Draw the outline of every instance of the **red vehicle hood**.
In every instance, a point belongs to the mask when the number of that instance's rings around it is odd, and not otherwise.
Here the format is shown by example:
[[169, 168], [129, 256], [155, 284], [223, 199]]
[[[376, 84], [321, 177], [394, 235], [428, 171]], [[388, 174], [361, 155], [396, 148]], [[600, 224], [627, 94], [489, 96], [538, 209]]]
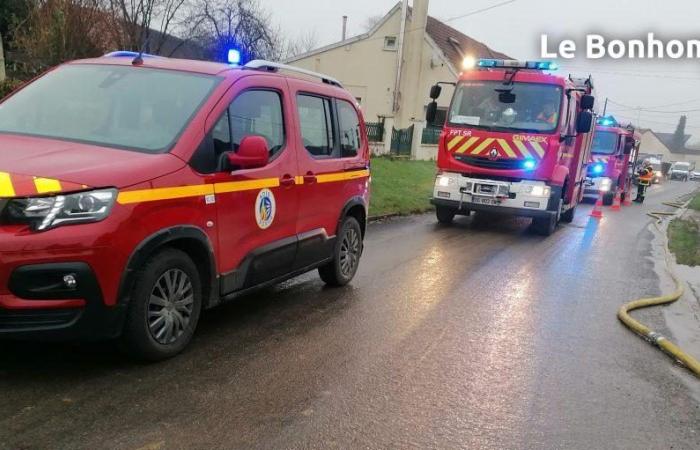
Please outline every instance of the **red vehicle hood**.
[[121, 188], [148, 181], [179, 169], [185, 165], [183, 161], [170, 154], [150, 154], [86, 144], [42, 138], [4, 134], [0, 134], [0, 197], [28, 196], [52, 192], [66, 192], [95, 187], [114, 187]]

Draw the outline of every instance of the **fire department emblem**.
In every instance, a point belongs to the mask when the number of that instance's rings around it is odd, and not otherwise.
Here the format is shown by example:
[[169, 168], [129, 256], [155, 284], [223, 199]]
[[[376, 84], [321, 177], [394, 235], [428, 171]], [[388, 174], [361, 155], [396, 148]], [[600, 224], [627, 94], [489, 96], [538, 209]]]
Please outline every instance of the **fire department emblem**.
[[255, 205], [255, 215], [258, 226], [262, 229], [266, 229], [272, 225], [275, 216], [276, 208], [276, 202], [273, 193], [268, 189], [262, 189], [258, 194]]
[[489, 155], [488, 153], [489, 159], [493, 160], [497, 159], [499, 154], [496, 148], [492, 148], [489, 153]]

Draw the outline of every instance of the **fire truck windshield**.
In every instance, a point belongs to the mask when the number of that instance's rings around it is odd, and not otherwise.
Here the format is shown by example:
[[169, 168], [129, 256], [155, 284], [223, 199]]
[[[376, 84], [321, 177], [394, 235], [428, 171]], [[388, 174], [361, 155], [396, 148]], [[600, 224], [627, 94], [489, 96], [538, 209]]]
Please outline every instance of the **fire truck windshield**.
[[559, 121], [562, 95], [561, 87], [554, 85], [516, 82], [506, 86], [501, 81], [467, 81], [458, 85], [448, 118], [449, 125], [486, 129], [494, 131], [510, 131], [540, 133], [549, 133], [554, 132]]
[[608, 131], [596, 131], [594, 135], [592, 146], [592, 152], [599, 154], [615, 154], [617, 147], [617, 133], [612, 132]]

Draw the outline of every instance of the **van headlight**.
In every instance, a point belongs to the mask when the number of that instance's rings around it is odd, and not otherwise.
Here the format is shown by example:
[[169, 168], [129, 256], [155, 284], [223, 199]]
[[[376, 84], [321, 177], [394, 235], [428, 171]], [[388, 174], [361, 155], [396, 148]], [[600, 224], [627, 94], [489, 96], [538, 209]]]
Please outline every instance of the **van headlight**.
[[43, 231], [63, 225], [96, 222], [103, 220], [109, 215], [117, 196], [117, 189], [103, 189], [72, 194], [43, 197], [20, 198], [9, 200], [2, 215], [3, 222], [10, 223], [20, 223], [29, 225], [35, 231]]

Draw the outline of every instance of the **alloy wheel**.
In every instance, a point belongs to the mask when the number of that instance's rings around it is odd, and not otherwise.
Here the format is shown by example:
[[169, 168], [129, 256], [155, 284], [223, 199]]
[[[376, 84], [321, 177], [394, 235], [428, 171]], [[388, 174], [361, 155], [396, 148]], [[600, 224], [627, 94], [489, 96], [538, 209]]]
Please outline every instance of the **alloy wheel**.
[[164, 345], [171, 344], [179, 339], [187, 329], [191, 319], [194, 303], [194, 292], [191, 279], [185, 272], [179, 269], [170, 269], [161, 275], [155, 284], [151, 292], [147, 307], [147, 318], [149, 330], [153, 338], [159, 343]]
[[360, 255], [360, 237], [354, 228], [348, 228], [343, 237], [341, 242], [339, 264], [340, 262], [340, 270], [344, 277], [352, 275], [358, 263]]

